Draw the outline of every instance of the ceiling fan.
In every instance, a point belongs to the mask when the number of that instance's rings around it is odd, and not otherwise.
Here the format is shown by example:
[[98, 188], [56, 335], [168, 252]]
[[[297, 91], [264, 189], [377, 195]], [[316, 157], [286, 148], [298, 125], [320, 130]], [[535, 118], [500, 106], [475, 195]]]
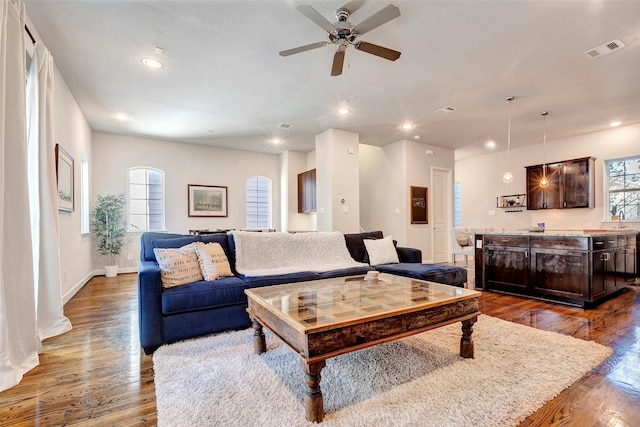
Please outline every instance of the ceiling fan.
[[352, 1], [337, 10], [336, 15], [337, 22], [331, 23], [312, 7], [308, 5], [300, 5], [296, 9], [327, 32], [329, 41], [322, 41], [279, 52], [280, 56], [288, 56], [332, 44], [336, 46], [331, 73], [333, 77], [342, 74], [346, 48], [351, 44], [357, 49], [376, 56], [393, 61], [397, 60], [400, 56], [401, 52], [366, 42], [357, 40], [358, 37], [396, 18], [401, 15], [398, 7], [394, 5], [388, 5], [359, 24], [355, 25], [348, 21], [350, 14], [355, 11], [362, 1]]

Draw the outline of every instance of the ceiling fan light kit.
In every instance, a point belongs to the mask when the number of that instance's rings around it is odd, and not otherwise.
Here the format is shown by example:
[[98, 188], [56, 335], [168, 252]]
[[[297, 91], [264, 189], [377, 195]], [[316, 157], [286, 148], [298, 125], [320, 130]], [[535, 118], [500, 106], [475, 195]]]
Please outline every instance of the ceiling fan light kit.
[[299, 5], [297, 10], [328, 33], [328, 41], [317, 42], [279, 52], [280, 56], [288, 56], [332, 44], [336, 46], [331, 72], [331, 76], [337, 76], [342, 74], [346, 50], [350, 44], [358, 50], [392, 61], [396, 60], [401, 56], [401, 52], [384, 47], [358, 40], [358, 37], [402, 15], [396, 5], [389, 5], [363, 21], [359, 25], [355, 25], [347, 20], [361, 2], [353, 1], [337, 10], [336, 15], [337, 22], [332, 24], [313, 8], [309, 5]]

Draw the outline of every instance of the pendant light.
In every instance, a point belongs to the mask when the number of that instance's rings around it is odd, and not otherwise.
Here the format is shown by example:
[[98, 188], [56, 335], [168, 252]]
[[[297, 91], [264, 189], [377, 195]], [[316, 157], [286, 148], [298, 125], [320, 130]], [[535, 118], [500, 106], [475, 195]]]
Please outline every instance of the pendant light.
[[509, 102], [509, 112], [508, 131], [508, 135], [507, 158], [507, 169], [502, 178], [505, 183], [511, 183], [513, 180], [513, 176], [510, 170], [509, 165], [510, 148], [511, 126], [511, 103], [515, 98], [513, 95], [505, 99]]
[[546, 175], [546, 118], [549, 113], [545, 111], [540, 114], [543, 116], [544, 125], [543, 138], [543, 175], [539, 183], [540, 188], [545, 188], [549, 186], [549, 181]]

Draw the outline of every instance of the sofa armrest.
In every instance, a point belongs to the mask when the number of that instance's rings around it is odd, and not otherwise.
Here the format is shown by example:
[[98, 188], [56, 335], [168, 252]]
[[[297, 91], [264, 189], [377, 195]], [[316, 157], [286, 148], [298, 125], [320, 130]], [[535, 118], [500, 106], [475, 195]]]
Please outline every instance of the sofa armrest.
[[422, 254], [421, 250], [413, 248], [400, 247], [396, 247], [400, 263], [422, 263]]
[[162, 286], [160, 269], [157, 262], [151, 261], [141, 261], [138, 273], [138, 302], [139, 332], [140, 342], [146, 354], [151, 354], [156, 348], [162, 344]]

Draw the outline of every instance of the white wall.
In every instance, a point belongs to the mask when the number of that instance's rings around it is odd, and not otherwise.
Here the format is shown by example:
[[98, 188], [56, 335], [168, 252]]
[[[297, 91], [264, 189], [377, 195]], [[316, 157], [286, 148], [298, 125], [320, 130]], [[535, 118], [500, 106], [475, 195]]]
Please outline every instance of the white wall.
[[308, 153], [289, 151], [280, 154], [281, 194], [281, 212], [282, 218], [280, 227], [282, 231], [292, 230], [299, 231], [316, 231], [316, 213], [298, 213], [298, 174], [314, 168], [308, 166]]
[[[457, 161], [455, 165], [455, 181], [460, 182], [461, 190], [462, 226], [471, 228], [500, 227], [510, 230], [545, 222], [547, 228], [575, 230], [589, 228], [612, 227], [606, 221], [608, 217], [604, 207], [606, 202], [603, 198], [603, 188], [604, 178], [603, 167], [604, 161], [614, 159], [640, 155], [640, 124], [636, 124], [579, 136], [547, 141], [546, 148], [547, 163], [591, 156], [596, 157], [595, 180], [595, 208], [591, 209], [586, 208], [532, 211], [526, 211], [519, 213], [508, 213], [503, 209], [496, 209], [496, 196], [526, 193], [526, 178], [525, 167], [543, 163], [543, 145], [539, 144], [511, 150], [510, 160], [514, 181], [510, 184], [506, 184], [501, 181], [506, 167], [506, 152], [493, 153]], [[489, 215], [489, 211], [495, 211], [495, 216]], [[639, 228], [640, 224], [630, 224]]]
[[[434, 167], [453, 170], [454, 164], [454, 151], [412, 141], [403, 140], [383, 147], [360, 145], [360, 199], [361, 225], [366, 231], [382, 230], [385, 235], [392, 235], [399, 245], [417, 248], [423, 251], [423, 261], [429, 261], [431, 257], [432, 224], [411, 224], [409, 193], [410, 186], [431, 187], [431, 169]], [[432, 193], [429, 192], [429, 204], [432, 205]], [[433, 155], [428, 155], [427, 150], [433, 151]]]
[[[127, 170], [135, 166], [146, 166], [156, 168], [165, 172], [166, 231], [187, 234], [189, 229], [216, 228], [242, 229], [246, 227], [245, 196], [245, 182], [248, 177], [258, 175], [272, 180], [272, 223], [274, 228], [280, 228], [280, 161], [278, 155], [248, 152], [146, 138], [93, 132], [93, 179], [92, 202], [97, 194], [116, 193], [127, 193]], [[187, 184], [226, 186], [228, 190], [228, 217], [202, 218], [188, 217], [187, 204]], [[137, 266], [139, 259], [139, 233], [129, 233], [126, 244], [118, 264], [122, 267], [129, 268]], [[95, 267], [101, 269], [104, 261], [99, 257], [94, 257]], [[126, 260], [128, 254], [133, 254], [133, 260]]]
[[360, 207], [359, 196], [359, 152], [359, 138], [358, 134], [335, 129], [330, 129], [316, 136], [316, 148], [315, 153], [316, 169], [317, 211], [317, 230], [322, 231], [340, 231], [346, 233], [355, 233], [360, 231], [359, 214]]
[[62, 290], [63, 302], [68, 302], [71, 298], [93, 275], [91, 235], [81, 233], [81, 160], [83, 153], [87, 159], [91, 159], [92, 150], [91, 143], [91, 130], [82, 112], [59, 71], [55, 67], [54, 82], [54, 136], [55, 142], [61, 145], [74, 159], [74, 212], [59, 211], [59, 223], [61, 254]]

